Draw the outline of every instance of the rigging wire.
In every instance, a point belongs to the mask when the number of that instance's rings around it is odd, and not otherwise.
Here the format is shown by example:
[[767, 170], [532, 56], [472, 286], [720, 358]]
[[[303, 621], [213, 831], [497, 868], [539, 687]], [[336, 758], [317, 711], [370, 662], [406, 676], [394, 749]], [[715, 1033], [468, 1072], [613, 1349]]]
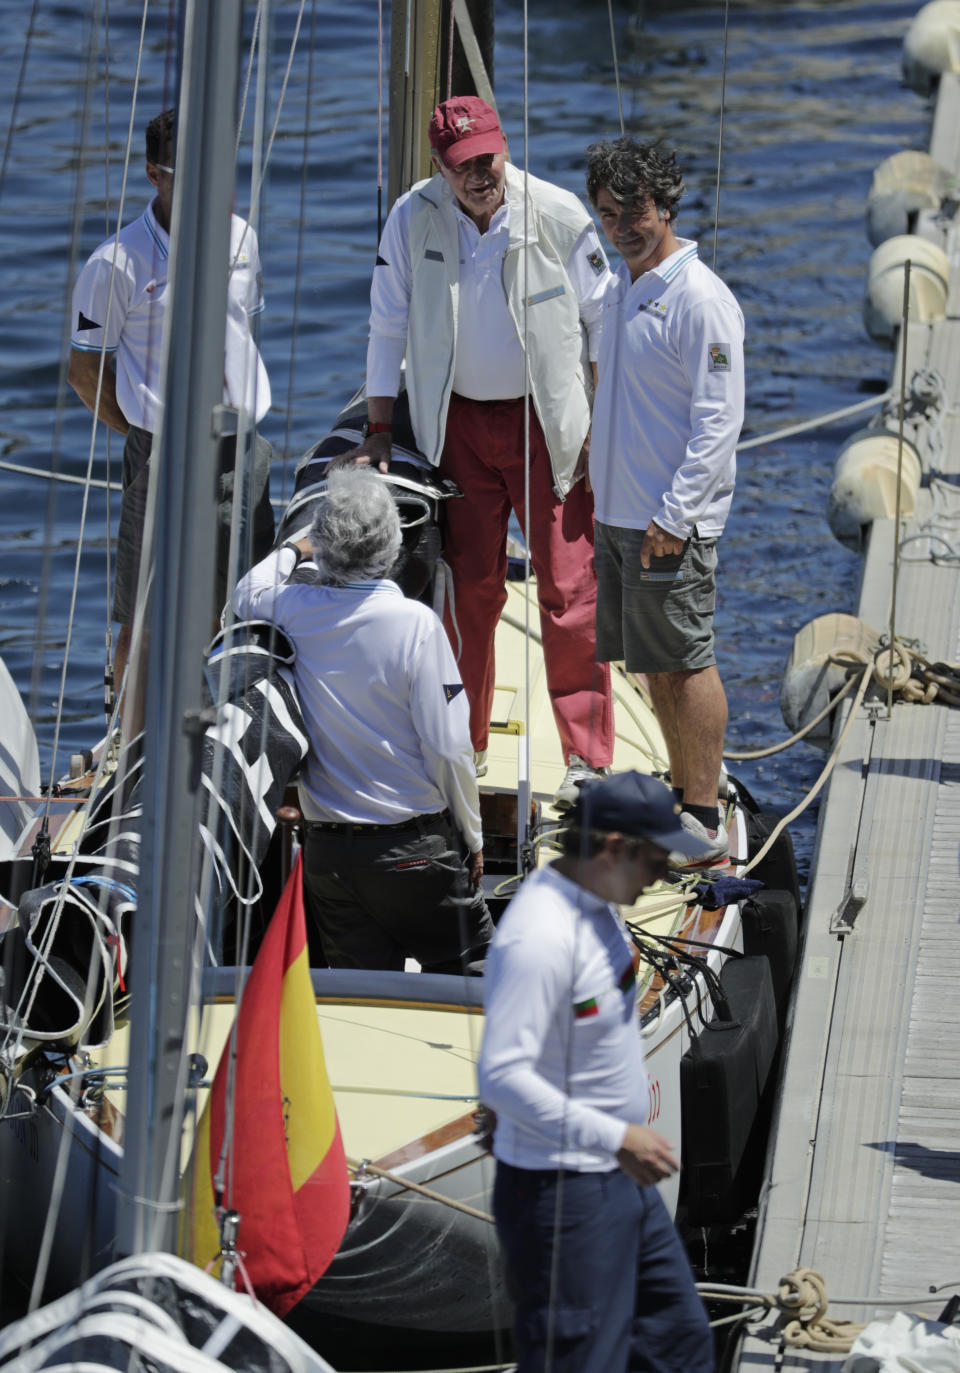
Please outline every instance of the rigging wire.
[[721, 173], [726, 95], [726, 83], [728, 56], [729, 0], [725, 0], [722, 52], [721, 87], [718, 136], [714, 224], [713, 257], [712, 267], [715, 273], [717, 266]]
[[622, 93], [615, 31], [612, 0], [607, 0], [607, 4], [615, 86], [621, 139], [625, 136], [626, 131], [623, 110]]
[[2, 200], [3, 191], [9, 158], [12, 147], [13, 137], [16, 127], [20, 101], [22, 95], [27, 67], [30, 45], [35, 32], [35, 24], [39, 0], [33, 0], [27, 25], [20, 65], [16, 82], [7, 133], [4, 143], [2, 159], [0, 163], [0, 200]]
[[[51, 756], [49, 794], [53, 791], [71, 648], [79, 593], [80, 569], [88, 511], [97, 433], [98, 418], [106, 361], [106, 336], [113, 304], [119, 242], [119, 237], [114, 246], [108, 297], [107, 315], [104, 324], [104, 340], [100, 353], [99, 370], [93, 410], [84, 491], [82, 499], [76, 550]], [[144, 0], [141, 22], [121, 183], [121, 189], [116, 221], [118, 235], [122, 222], [135, 122], [137, 98], [142, 68], [149, 0]], [[79, 208], [82, 198], [82, 174], [78, 174], [76, 211], [71, 261], [76, 261], [79, 233]], [[58, 429], [62, 422], [62, 385], [57, 416]], [[82, 133], [89, 125], [86, 109], [81, 124]], [[42, 824], [45, 830], [49, 817], [49, 805], [45, 810]], [[33, 695], [31, 693], [31, 717], [35, 713]], [[69, 327], [69, 310], [65, 321]]]
[[377, 133], [377, 245], [379, 245], [383, 229], [383, 146], [384, 142], [383, 121], [384, 108], [383, 95], [383, 49], [384, 35], [383, 8], [384, 0], [378, 0], [377, 9], [377, 117], [376, 121]]
[[[307, 60], [304, 121], [301, 148], [301, 168], [292, 315], [288, 372], [288, 399], [283, 452], [286, 459], [290, 454], [294, 409], [293, 400], [296, 393], [296, 373], [300, 315], [299, 302], [303, 276], [303, 260], [304, 252], [311, 123], [313, 105], [314, 61], [316, 42], [316, 0], [312, 0]], [[284, 461], [281, 505], [286, 506], [287, 500], [288, 464]]]

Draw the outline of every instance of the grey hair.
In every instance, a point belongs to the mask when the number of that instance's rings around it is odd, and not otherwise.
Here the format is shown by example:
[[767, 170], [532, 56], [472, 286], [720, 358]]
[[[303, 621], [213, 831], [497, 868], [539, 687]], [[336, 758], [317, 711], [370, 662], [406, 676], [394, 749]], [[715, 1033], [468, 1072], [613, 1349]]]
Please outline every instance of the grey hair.
[[592, 144], [587, 149], [587, 190], [590, 201], [596, 208], [598, 192], [604, 187], [618, 204], [628, 204], [650, 198], [662, 217], [674, 222], [680, 200], [686, 188], [676, 160], [676, 153], [665, 149], [660, 141], [642, 143], [628, 136], [611, 141]]
[[309, 537], [322, 579], [326, 583], [341, 584], [355, 580], [368, 580], [385, 576], [396, 561], [403, 540], [396, 504], [386, 483], [375, 473], [363, 466], [336, 470], [328, 476], [325, 496], [320, 500]]

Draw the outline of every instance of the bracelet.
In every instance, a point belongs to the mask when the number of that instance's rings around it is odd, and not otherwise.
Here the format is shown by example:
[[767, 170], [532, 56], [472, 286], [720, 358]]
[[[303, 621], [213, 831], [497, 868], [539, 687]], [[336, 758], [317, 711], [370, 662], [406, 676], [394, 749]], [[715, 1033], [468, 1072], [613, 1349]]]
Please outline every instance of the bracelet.
[[296, 544], [290, 540], [281, 545], [281, 550], [288, 549], [294, 552], [296, 560], [294, 566], [294, 571], [302, 560], [304, 555]]
[[364, 438], [371, 435], [383, 433], [392, 434], [392, 422], [368, 422], [364, 426]]

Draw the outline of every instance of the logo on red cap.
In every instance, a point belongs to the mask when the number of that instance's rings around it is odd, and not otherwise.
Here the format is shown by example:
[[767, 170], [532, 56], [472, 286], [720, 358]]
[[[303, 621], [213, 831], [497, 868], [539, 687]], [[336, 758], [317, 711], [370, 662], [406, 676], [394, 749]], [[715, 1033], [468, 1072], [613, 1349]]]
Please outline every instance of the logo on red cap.
[[430, 122], [428, 133], [431, 146], [446, 166], [452, 168], [471, 158], [486, 154], [497, 154], [505, 151], [504, 141], [496, 111], [480, 97], [462, 96], [448, 99], [436, 107]]

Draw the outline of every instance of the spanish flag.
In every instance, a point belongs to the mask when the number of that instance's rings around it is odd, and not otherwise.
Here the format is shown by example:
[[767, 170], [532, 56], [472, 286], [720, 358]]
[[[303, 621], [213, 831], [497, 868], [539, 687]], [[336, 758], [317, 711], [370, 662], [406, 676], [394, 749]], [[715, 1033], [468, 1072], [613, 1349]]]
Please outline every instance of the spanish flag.
[[[298, 856], [247, 981], [233, 1033], [224, 1050], [197, 1130], [189, 1194], [192, 1214], [188, 1256], [201, 1267], [209, 1266], [220, 1252], [217, 1205], [240, 1213], [237, 1242], [249, 1280], [259, 1299], [281, 1317], [303, 1297], [327, 1268], [343, 1237], [349, 1217], [350, 1199], [348, 1173], [331, 1088], [327, 1076], [310, 975], [301, 880], [301, 860]], [[226, 1112], [231, 1058], [234, 1064], [232, 1128]], [[218, 1171], [222, 1174], [222, 1191], [214, 1190]]]

